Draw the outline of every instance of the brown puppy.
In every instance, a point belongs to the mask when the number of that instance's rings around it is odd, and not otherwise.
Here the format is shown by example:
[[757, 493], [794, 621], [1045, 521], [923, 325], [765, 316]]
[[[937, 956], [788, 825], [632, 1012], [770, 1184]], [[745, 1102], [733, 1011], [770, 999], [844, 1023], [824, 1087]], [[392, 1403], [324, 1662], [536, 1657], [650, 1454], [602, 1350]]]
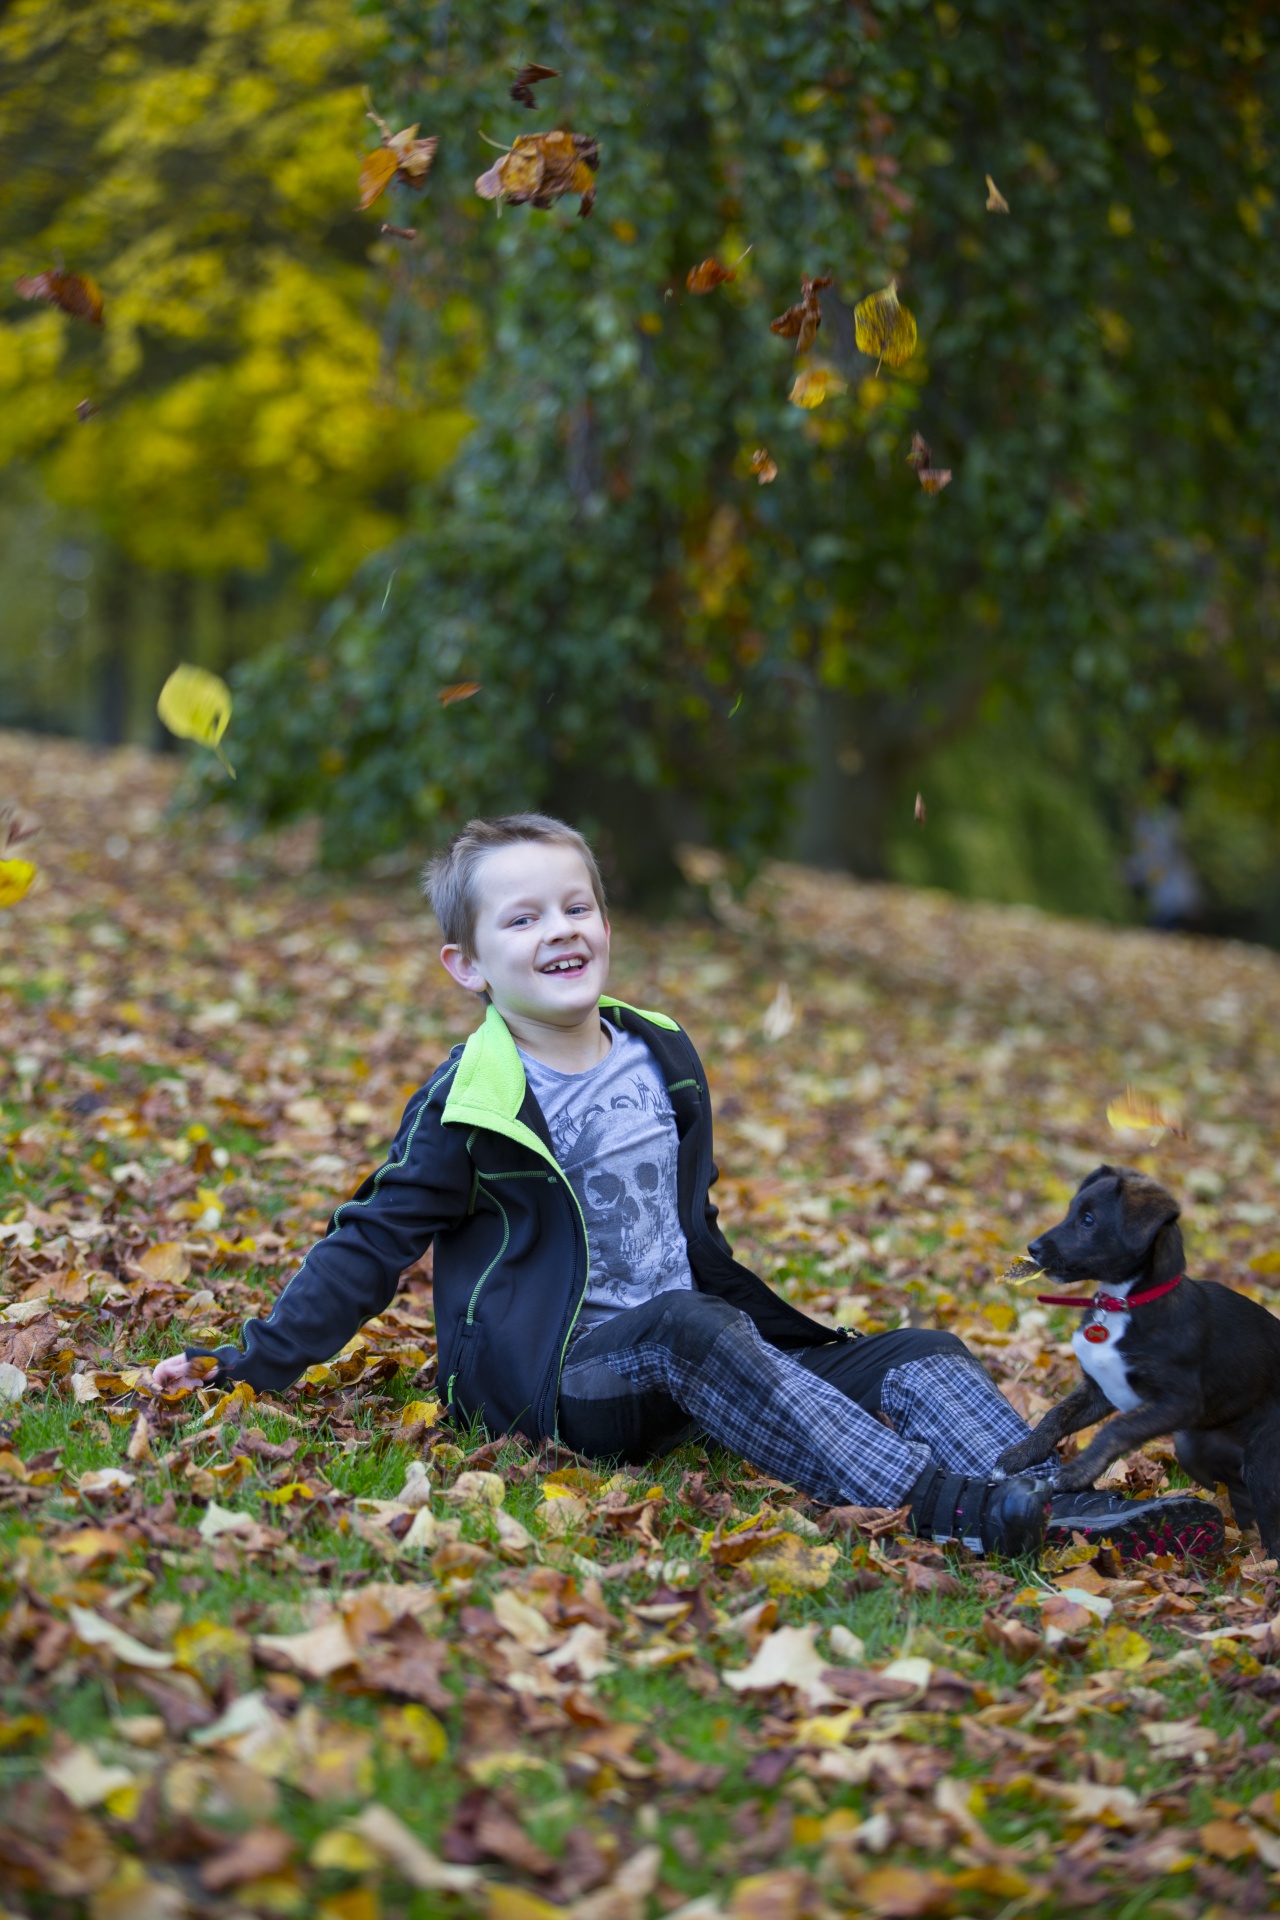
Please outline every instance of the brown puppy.
[[1101, 1165], [1081, 1183], [1062, 1222], [1030, 1243], [1029, 1254], [1056, 1280], [1070, 1284], [1099, 1283], [1072, 1341], [1086, 1378], [1077, 1390], [1045, 1416], [1030, 1436], [1001, 1456], [1000, 1465], [1008, 1473], [1022, 1473], [1047, 1459], [1060, 1440], [1114, 1412], [1118, 1414], [1064, 1470], [1058, 1485], [1066, 1492], [1089, 1487], [1112, 1462], [1157, 1436], [1172, 1434], [1179, 1464], [1204, 1487], [1226, 1482], [1238, 1524], [1258, 1524], [1267, 1554], [1280, 1554], [1280, 1323], [1259, 1305], [1219, 1284], [1186, 1279], [1177, 1201], [1154, 1181], [1137, 1171]]

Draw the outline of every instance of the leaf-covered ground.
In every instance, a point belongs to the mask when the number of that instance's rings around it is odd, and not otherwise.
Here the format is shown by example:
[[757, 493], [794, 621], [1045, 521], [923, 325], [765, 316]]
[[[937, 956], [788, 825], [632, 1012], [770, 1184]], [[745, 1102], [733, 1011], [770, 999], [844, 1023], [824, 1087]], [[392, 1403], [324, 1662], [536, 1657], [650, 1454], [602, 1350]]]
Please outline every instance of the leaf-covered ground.
[[[443, 1431], [436, 1406], [429, 1264], [342, 1357], [278, 1399], [136, 1393], [135, 1369], [189, 1337], [227, 1336], [282, 1283], [338, 1198], [380, 1157], [404, 1100], [475, 1018], [436, 965], [434, 928], [405, 874], [352, 888], [313, 873], [304, 836], [248, 843], [212, 818], [166, 820], [174, 763], [10, 736], [0, 740], [0, 792], [41, 818], [39, 885], [0, 920], [4, 1157], [0, 1167], [0, 1689], [0, 1885], [10, 1913], [166, 1920], [175, 1915], [492, 1915], [494, 1920], [637, 1920], [663, 1913], [778, 1920], [833, 1914], [1252, 1914], [1280, 1904], [1275, 1565], [1233, 1532], [1220, 1567], [1075, 1565], [997, 1567], [897, 1537], [892, 1515], [823, 1512], [734, 1459], [689, 1448], [645, 1471], [595, 1475], [564, 1455]], [[1191, 1269], [1269, 1297], [1280, 1260], [1276, 1183], [1280, 960], [1260, 952], [1099, 928], [776, 868], [736, 904], [703, 863], [709, 911], [679, 923], [617, 927], [617, 989], [680, 1016], [703, 1049], [718, 1106], [723, 1215], [739, 1252], [815, 1315], [870, 1329], [910, 1319], [962, 1332], [1024, 1412], [1038, 1413], [1073, 1379], [1066, 1324], [995, 1279], [1085, 1169], [1107, 1156], [1151, 1167], [1183, 1196]], [[1186, 1139], [1114, 1135], [1104, 1109], [1130, 1083], [1182, 1117]], [[1172, 1462], [1159, 1444], [1121, 1469], [1133, 1486], [1160, 1485]]]

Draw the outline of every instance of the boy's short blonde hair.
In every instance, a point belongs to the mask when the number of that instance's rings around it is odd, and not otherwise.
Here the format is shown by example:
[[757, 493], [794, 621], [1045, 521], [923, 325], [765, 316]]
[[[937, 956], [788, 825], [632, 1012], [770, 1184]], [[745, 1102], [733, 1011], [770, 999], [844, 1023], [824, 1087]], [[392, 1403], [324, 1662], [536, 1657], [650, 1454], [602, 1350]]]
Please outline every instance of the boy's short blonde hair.
[[448, 846], [427, 865], [422, 876], [423, 893], [429, 900], [447, 944], [457, 945], [469, 959], [473, 957], [475, 925], [478, 907], [476, 877], [484, 856], [498, 849], [523, 842], [566, 845], [578, 852], [588, 873], [594, 896], [603, 916], [607, 909], [603, 884], [593, 852], [584, 837], [566, 823], [544, 814], [530, 812], [469, 821]]

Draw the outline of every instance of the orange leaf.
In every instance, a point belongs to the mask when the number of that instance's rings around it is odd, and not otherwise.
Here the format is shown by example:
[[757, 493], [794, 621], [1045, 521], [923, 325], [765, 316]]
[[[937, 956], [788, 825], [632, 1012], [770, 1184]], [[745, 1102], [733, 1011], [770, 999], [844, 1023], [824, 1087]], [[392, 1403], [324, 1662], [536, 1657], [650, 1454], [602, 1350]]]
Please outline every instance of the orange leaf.
[[468, 681], [447, 686], [438, 691], [437, 698], [442, 707], [447, 707], [472, 697], [481, 690], [482, 683]]
[[90, 276], [72, 272], [51, 271], [19, 278], [15, 283], [15, 289], [22, 298], [43, 300], [74, 317], [84, 318], [97, 327], [103, 324], [104, 304], [100, 289]]
[[360, 195], [358, 206], [361, 211], [373, 205], [389, 184], [400, 164], [398, 155], [389, 148], [383, 146], [365, 156], [360, 169], [359, 185]]

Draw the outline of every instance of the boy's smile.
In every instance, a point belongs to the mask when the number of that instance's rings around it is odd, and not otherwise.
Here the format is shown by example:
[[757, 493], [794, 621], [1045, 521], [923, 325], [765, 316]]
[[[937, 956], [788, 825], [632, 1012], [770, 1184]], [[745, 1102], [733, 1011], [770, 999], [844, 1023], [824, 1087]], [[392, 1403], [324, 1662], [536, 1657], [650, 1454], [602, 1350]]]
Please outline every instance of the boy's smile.
[[609, 977], [610, 927], [597, 902], [586, 867], [575, 848], [561, 843], [524, 842], [496, 849], [485, 856], [476, 873], [477, 908], [471, 954], [454, 944], [442, 948], [441, 959], [455, 981], [472, 992], [486, 992], [521, 1046], [566, 1071], [584, 1070], [602, 1057], [608, 1046], [596, 1009]]

